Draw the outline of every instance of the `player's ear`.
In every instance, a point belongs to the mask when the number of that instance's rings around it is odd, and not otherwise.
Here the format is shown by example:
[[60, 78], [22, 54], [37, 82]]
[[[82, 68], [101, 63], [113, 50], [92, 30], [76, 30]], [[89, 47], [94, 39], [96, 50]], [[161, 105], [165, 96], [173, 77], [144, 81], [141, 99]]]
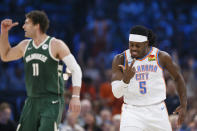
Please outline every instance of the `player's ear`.
[[35, 24], [36, 29], [40, 29], [40, 24]]

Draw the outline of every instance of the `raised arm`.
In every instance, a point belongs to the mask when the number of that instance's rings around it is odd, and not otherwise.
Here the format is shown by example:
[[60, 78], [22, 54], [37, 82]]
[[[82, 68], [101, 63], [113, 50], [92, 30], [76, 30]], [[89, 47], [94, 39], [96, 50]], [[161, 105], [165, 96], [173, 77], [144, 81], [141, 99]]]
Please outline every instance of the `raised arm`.
[[63, 61], [71, 72], [72, 74], [72, 83], [73, 87], [72, 98], [70, 102], [69, 109], [69, 110], [73, 112], [75, 116], [78, 116], [80, 112], [80, 103], [79, 99], [82, 80], [82, 74], [80, 66], [79, 66], [74, 57], [70, 52], [70, 51], [66, 44], [62, 41], [57, 39], [53, 39], [51, 45], [52, 43], [51, 47], [52, 55], [56, 58]]
[[160, 63], [164, 68], [168, 70], [168, 71], [171, 75], [176, 83], [177, 91], [179, 95], [180, 102], [180, 106], [177, 108], [175, 112], [177, 112], [179, 115], [178, 124], [182, 124], [184, 120], [186, 114], [187, 102], [186, 89], [184, 80], [182, 75], [181, 74], [180, 70], [178, 66], [175, 62], [172, 61], [171, 56], [167, 53], [163, 51], [160, 51], [159, 54], [159, 59]]
[[123, 78], [123, 73], [119, 65], [124, 65], [124, 58], [123, 54], [119, 54], [115, 56], [112, 63], [112, 82], [116, 80], [122, 80]]
[[118, 54], [120, 55], [115, 56], [113, 61], [112, 64], [112, 84], [111, 82], [112, 87], [112, 91], [114, 95], [117, 98], [121, 98], [119, 97], [123, 96], [124, 90], [125, 89], [128, 87], [128, 83], [129, 83], [131, 78], [134, 76], [135, 72], [135, 67], [134, 69], [133, 65], [135, 61], [135, 59], [134, 59], [129, 67], [127, 59], [124, 67], [124, 58], [123, 54]]
[[12, 48], [10, 45], [8, 38], [9, 30], [13, 27], [19, 24], [17, 23], [12, 23], [12, 20], [8, 19], [6, 19], [1, 22], [1, 28], [0, 45], [0, 52], [2, 61], [11, 61], [16, 60], [21, 58], [24, 54], [25, 49], [28, 42], [28, 40], [24, 40], [22, 41], [16, 46]]

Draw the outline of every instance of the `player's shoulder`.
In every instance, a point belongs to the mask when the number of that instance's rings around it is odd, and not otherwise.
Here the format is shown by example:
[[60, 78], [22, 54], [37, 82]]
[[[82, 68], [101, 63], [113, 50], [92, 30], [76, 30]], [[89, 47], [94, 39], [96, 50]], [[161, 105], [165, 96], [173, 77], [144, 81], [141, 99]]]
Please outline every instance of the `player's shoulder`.
[[170, 54], [165, 51], [160, 50], [158, 55], [159, 57], [159, 59], [171, 58]]
[[31, 40], [32, 39], [25, 39], [20, 42], [20, 43], [24, 44], [28, 44]]
[[29, 44], [32, 39], [25, 39], [23, 40], [17, 45], [19, 50], [23, 53], [23, 57]]
[[20, 42], [18, 45], [23, 48], [24, 47], [26, 47], [28, 45], [31, 40], [32, 39], [25, 39], [21, 41]]
[[55, 38], [54, 36], [51, 40], [51, 46], [61, 47], [66, 45], [66, 44], [63, 40]]
[[51, 39], [51, 43], [60, 44], [66, 44], [60, 39], [58, 39], [54, 37]]
[[69, 47], [66, 45], [66, 43], [59, 39], [55, 38], [54, 37], [51, 41], [51, 47], [50, 45], [51, 50], [58, 53], [61, 52], [65, 52], [70, 53]]
[[170, 54], [165, 51], [159, 51], [158, 58], [159, 56], [159, 61], [162, 66], [165, 67], [165, 65], [172, 61], [172, 59], [170, 55]]
[[115, 54], [114, 59], [124, 59], [124, 53], [120, 53], [116, 55]]

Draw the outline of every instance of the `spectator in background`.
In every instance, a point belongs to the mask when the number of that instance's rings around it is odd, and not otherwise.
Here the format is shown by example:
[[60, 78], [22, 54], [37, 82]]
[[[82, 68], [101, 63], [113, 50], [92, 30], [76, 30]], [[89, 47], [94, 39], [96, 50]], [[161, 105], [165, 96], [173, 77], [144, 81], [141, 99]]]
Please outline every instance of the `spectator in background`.
[[85, 99], [81, 101], [81, 111], [79, 117], [79, 124], [82, 126], [86, 125], [85, 124], [85, 116], [89, 111], [90, 113], [92, 109], [92, 105], [90, 101], [91, 100]]
[[189, 127], [190, 131], [197, 131], [197, 114], [196, 114], [193, 121], [189, 124]]
[[100, 84], [99, 92], [99, 96], [102, 102], [102, 105], [105, 106], [109, 107], [113, 105], [112, 104], [115, 98], [113, 95], [111, 88], [110, 77], [111, 79], [111, 69], [107, 69], [109, 70], [105, 70], [105, 77], [106, 81], [104, 81], [104, 82]]
[[10, 68], [10, 71], [8, 73], [9, 81], [9, 85], [8, 89], [15, 90], [25, 91], [25, 87], [24, 76], [23, 72], [24, 72], [22, 68], [24, 67], [20, 66], [20, 64], [16, 64], [15, 68]]
[[6, 69], [2, 66], [2, 63], [0, 63], [0, 90], [5, 90], [8, 84], [8, 78], [7, 80], [8, 77], [6, 73]]
[[167, 92], [167, 96], [166, 100], [165, 100], [169, 115], [170, 114], [174, 113], [173, 112], [180, 103], [179, 100], [179, 98], [176, 92], [176, 86], [175, 82], [171, 79], [168, 79], [170, 80], [167, 80], [167, 89], [166, 94]]
[[189, 109], [186, 116], [185, 123], [187, 127], [188, 130], [191, 131], [193, 130], [190, 130], [195, 128], [196, 119], [195, 121], [197, 113], [197, 106], [196, 105], [197, 103], [192, 102], [191, 104], [194, 104], [192, 106], [194, 107], [189, 107], [192, 109]]
[[68, 91], [64, 92], [64, 96], [65, 106], [62, 116], [61, 123], [65, 121], [64, 120], [66, 119], [66, 112], [68, 111], [69, 107], [69, 102], [72, 96], [71, 97], [71, 93], [70, 90], [66, 90]]
[[87, 114], [86, 112], [85, 118], [85, 122], [84, 129], [87, 131], [102, 131], [101, 128], [96, 125], [96, 122], [94, 114], [90, 112], [88, 112]]
[[170, 115], [169, 118], [171, 125], [173, 131], [179, 131], [179, 127], [177, 122], [178, 118], [178, 115]]
[[188, 69], [183, 70], [183, 76], [186, 82], [187, 91], [188, 99], [189, 99], [195, 96], [197, 91], [196, 84], [197, 86], [197, 81], [194, 79], [196, 79], [195, 76], [195, 67], [194, 69], [195, 65], [195, 61], [193, 57], [189, 57], [186, 62], [188, 66]]
[[120, 99], [115, 98], [112, 92], [110, 80], [111, 78], [111, 71], [113, 70], [109, 69], [107, 70], [105, 70], [105, 77], [106, 81], [102, 83], [101, 84], [99, 90], [100, 88], [99, 93], [100, 99], [102, 103], [103, 106], [111, 108], [109, 107], [111, 107], [112, 111], [112, 115], [121, 113], [121, 107], [123, 103], [123, 99], [122, 98]]
[[96, 11], [94, 15], [94, 19], [90, 22], [88, 23], [87, 30], [90, 34], [91, 49], [90, 52], [92, 56], [96, 57], [101, 51], [105, 49], [108, 41], [107, 36], [108, 38], [109, 32], [109, 23], [106, 18], [105, 20], [104, 12], [102, 11]]
[[102, 126], [105, 125], [106, 122], [107, 124], [110, 123], [111, 125], [112, 121], [112, 115], [110, 110], [108, 109], [103, 109], [100, 111], [100, 115], [101, 123], [97, 123]]
[[86, 99], [95, 100], [96, 98], [96, 89], [94, 88], [96, 88], [92, 81], [93, 80], [89, 77], [84, 77], [83, 80], [81, 90], [81, 97], [82, 99]]
[[93, 57], [89, 57], [86, 64], [86, 68], [84, 70], [84, 76], [87, 77], [91, 78], [93, 81], [97, 81], [99, 78], [100, 73], [98, 69], [97, 68], [97, 64], [96, 66], [95, 59]]
[[15, 131], [16, 129], [16, 124], [15, 122], [11, 120], [11, 113], [12, 113], [10, 105], [7, 103], [1, 103], [0, 106], [0, 131]]
[[119, 131], [120, 129], [120, 118], [121, 118], [120, 114], [117, 114], [112, 117], [112, 122], [113, 126], [111, 130], [112, 131]]
[[67, 115], [67, 119], [65, 120], [63, 124], [60, 125], [60, 131], [84, 131], [84, 130], [81, 126], [77, 124], [77, 118], [76, 117], [72, 117], [72, 115], [68, 113]]

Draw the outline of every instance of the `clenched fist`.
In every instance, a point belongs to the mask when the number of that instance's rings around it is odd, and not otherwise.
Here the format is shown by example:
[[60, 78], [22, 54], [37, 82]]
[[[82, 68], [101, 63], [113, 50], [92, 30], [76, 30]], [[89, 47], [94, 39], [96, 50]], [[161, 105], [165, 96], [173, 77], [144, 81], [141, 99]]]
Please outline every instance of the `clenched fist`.
[[13, 27], [18, 25], [18, 22], [14, 22], [14, 24], [11, 19], [3, 19], [5, 20], [1, 21], [1, 34], [3, 32], [7, 32]]

